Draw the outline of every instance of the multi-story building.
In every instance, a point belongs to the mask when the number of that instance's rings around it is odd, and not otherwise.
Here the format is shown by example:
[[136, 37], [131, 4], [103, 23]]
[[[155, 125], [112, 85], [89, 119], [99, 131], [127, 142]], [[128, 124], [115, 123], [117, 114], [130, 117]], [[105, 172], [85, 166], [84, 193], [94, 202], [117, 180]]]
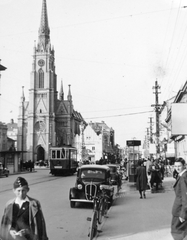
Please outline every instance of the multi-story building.
[[4, 123], [0, 122], [0, 152], [2, 151], [6, 151], [7, 149], [7, 125]]
[[113, 129], [108, 127], [106, 123], [103, 121], [101, 122], [90, 122], [84, 131], [84, 140], [89, 160], [93, 161], [94, 162], [101, 159], [101, 158], [106, 159], [111, 159], [114, 153], [114, 131]]
[[18, 128], [18, 124], [13, 121], [15, 120], [11, 119], [10, 123], [7, 123], [7, 137], [10, 139], [14, 140], [14, 148], [17, 149], [17, 142]]

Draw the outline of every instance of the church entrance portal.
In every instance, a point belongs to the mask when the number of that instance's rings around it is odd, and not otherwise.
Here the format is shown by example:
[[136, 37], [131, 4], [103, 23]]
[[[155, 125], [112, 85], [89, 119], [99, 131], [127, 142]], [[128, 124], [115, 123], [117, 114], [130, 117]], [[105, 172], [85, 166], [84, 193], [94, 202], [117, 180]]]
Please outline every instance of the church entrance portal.
[[37, 161], [42, 160], [44, 161], [45, 157], [45, 152], [43, 147], [39, 146], [37, 150]]

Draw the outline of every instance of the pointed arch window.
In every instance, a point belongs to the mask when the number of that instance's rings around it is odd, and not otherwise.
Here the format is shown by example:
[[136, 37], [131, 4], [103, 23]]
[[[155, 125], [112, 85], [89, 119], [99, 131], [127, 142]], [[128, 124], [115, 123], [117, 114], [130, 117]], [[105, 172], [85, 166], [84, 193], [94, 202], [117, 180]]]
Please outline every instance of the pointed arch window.
[[39, 75], [39, 81], [38, 84], [39, 82], [38, 87], [40, 88], [44, 88], [44, 73], [42, 69], [39, 69], [38, 73]]

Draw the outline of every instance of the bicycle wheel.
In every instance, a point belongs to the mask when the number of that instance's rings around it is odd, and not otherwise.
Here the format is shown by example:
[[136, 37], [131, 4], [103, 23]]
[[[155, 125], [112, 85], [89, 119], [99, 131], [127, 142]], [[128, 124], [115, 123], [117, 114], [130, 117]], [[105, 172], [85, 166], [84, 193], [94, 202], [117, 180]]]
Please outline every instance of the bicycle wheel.
[[103, 219], [104, 213], [104, 203], [103, 199], [101, 199], [98, 207], [99, 208], [98, 211], [98, 223], [101, 224]]
[[91, 240], [96, 236], [97, 232], [97, 214], [95, 210], [92, 215], [90, 226], [89, 231], [89, 239]]
[[109, 208], [108, 199], [105, 198], [103, 205], [103, 215], [106, 216]]

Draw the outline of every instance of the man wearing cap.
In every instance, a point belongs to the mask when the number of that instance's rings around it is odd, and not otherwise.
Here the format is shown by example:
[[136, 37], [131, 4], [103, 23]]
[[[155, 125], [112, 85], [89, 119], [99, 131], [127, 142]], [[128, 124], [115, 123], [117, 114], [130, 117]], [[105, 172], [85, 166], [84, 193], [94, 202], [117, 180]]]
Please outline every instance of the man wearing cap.
[[38, 200], [31, 198], [27, 195], [29, 188], [27, 181], [23, 177], [18, 177], [13, 185], [13, 191], [16, 197], [15, 199], [9, 201], [6, 205], [2, 219], [1, 224], [0, 233], [0, 237], [4, 240], [10, 240], [14, 239], [19, 240], [46, 240], [48, 239], [46, 231], [46, 227], [44, 217], [42, 212], [40, 203]]

